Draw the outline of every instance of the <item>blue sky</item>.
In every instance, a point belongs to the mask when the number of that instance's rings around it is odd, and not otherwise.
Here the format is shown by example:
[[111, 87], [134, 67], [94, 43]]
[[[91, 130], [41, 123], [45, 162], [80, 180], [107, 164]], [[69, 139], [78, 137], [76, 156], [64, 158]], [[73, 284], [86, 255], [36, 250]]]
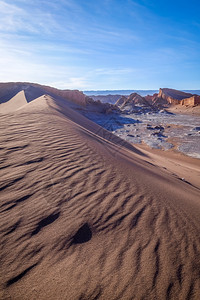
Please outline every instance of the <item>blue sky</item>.
[[169, 87], [179, 89], [200, 89], [200, 1], [159, 0], [155, 1], [145, 0], [136, 1], [128, 0], [62, 0], [58, 1], [42, 0], [0, 0], [0, 82], [15, 81], [27, 81], [51, 85], [63, 89], [67, 88], [84, 90], [109, 89], [157, 89], [161, 87]]

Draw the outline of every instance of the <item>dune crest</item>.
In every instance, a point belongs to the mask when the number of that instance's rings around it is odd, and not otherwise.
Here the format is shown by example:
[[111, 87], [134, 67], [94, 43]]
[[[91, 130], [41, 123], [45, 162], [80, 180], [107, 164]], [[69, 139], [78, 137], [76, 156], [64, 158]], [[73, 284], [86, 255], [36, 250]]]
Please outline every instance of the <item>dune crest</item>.
[[44, 95], [10, 114], [0, 116], [1, 143], [0, 154], [0, 185], [1, 201], [0, 205], [1, 243], [1, 299], [87, 299], [198, 299], [200, 291], [200, 223], [199, 218], [200, 212], [199, 189], [151, 163], [147, 158], [147, 154], [137, 149], [71, 109], [65, 101]]
[[28, 103], [39, 97], [45, 94], [59, 98], [60, 97], [82, 106], [86, 106], [86, 99], [85, 101], [86, 96], [81, 92], [77, 90], [61, 90], [48, 86], [38, 84], [34, 83], [22, 82], [10, 82], [6, 83], [0, 83], [0, 109], [1, 107], [1, 103], [7, 102], [12, 98], [18, 93], [23, 90]]
[[19, 92], [16, 95], [10, 99], [9, 102], [4, 103], [0, 104], [0, 113], [7, 113], [16, 111], [16, 110], [21, 108], [23, 106], [27, 104], [27, 102], [24, 91], [23, 90]]

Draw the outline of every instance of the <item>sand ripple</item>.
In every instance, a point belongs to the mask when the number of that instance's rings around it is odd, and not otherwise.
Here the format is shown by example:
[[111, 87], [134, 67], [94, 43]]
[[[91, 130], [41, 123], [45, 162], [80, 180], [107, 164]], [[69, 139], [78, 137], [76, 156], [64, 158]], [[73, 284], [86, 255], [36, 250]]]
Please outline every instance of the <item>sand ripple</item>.
[[200, 257], [199, 190], [175, 178], [156, 167], [149, 164], [136, 151], [115, 145], [115, 139], [106, 138], [108, 133], [89, 123], [82, 117], [77, 121], [77, 115], [68, 110], [64, 115], [56, 110], [52, 99], [43, 99], [49, 109], [26, 109], [12, 114], [1, 116], [0, 178], [1, 266], [1, 294], [3, 299], [199, 299], [200, 289]]

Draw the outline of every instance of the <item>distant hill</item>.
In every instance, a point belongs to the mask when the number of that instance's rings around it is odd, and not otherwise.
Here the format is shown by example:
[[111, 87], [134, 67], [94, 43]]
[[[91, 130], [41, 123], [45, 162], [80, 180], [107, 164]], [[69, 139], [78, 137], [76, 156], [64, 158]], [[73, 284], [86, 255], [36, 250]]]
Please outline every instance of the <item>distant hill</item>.
[[83, 91], [84, 93], [85, 94], [89, 96], [99, 96], [116, 95], [123, 95], [127, 96], [133, 93], [136, 93], [142, 96], [149, 95], [147, 94], [152, 95], [159, 92], [159, 90], [98, 90], [94, 91]]
[[[104, 103], [110, 103], [114, 104], [121, 96], [128, 96], [133, 93], [136, 93], [141, 96], [144, 97], [148, 95], [152, 96], [157, 93], [158, 95], [159, 91], [160, 90], [98, 90], [96, 91], [84, 91], [84, 95], [85, 94], [95, 100], [99, 100]], [[184, 90], [180, 92], [184, 92], [186, 93], [200, 95], [200, 90]]]
[[200, 105], [200, 96], [198, 95], [173, 89], [165, 88], [160, 88], [159, 93], [157, 98], [160, 99], [162, 99], [166, 101], [170, 104], [174, 105], [178, 105], [178, 104], [190, 106], [193, 105]]

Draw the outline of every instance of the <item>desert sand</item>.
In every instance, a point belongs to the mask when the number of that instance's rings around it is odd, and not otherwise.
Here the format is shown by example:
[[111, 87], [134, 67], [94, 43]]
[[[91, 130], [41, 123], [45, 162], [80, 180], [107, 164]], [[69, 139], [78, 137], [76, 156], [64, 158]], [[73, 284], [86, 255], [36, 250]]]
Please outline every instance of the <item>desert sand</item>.
[[1, 273], [0, 298], [5, 299], [159, 299], [199, 299], [200, 291], [200, 223], [199, 160], [181, 156], [171, 157], [164, 152], [151, 152], [144, 148], [134, 147], [69, 108], [65, 102], [48, 96], [42, 96], [29, 103], [20, 103], [12, 113], [8, 108], [9, 113], [0, 115], [0, 225], [1, 249], [0, 253]]
[[15, 111], [19, 109], [23, 106], [27, 104], [27, 101], [25, 97], [24, 91], [21, 91], [18, 93], [7, 102], [5, 103], [0, 104], [0, 113], [7, 113]]
[[179, 113], [182, 114], [192, 114], [200, 116], [200, 105], [196, 106], [187, 106], [179, 105], [175, 105], [169, 108], [167, 108], [167, 111], [177, 114]]

